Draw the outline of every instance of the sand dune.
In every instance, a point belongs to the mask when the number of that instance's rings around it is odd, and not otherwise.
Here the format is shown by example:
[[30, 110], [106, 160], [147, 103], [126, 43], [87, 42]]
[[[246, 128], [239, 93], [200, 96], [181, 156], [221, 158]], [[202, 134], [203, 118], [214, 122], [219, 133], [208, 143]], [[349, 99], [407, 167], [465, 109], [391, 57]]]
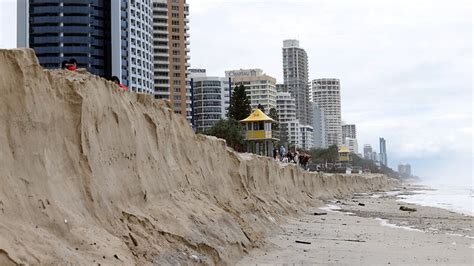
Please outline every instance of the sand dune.
[[32, 50], [0, 50], [0, 264], [16, 263], [33, 264], [69, 263], [78, 264], [158, 264], [191, 261], [209, 264], [226, 264], [234, 262], [251, 249], [263, 245], [264, 235], [279, 229], [278, 223], [284, 216], [293, 215], [322, 198], [343, 197], [354, 192], [384, 190], [395, 182], [382, 176], [364, 176], [320, 175], [304, 172], [294, 166], [283, 166], [267, 158], [239, 154], [226, 147], [222, 140], [194, 134], [185, 119], [174, 114], [166, 101], [155, 101], [149, 96], [123, 92], [112, 83], [84, 72], [52, 71], [42, 69]]

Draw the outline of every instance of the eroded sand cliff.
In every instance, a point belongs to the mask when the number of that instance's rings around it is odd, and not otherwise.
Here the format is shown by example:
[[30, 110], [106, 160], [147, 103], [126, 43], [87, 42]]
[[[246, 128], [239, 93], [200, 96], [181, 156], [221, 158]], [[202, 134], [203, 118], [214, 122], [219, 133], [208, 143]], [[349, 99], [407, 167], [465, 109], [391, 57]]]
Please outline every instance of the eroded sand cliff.
[[185, 119], [174, 114], [165, 101], [155, 101], [150, 97], [122, 91], [112, 83], [86, 73], [59, 70], [49, 71], [41, 68], [32, 50], [0, 50], [0, 264], [15, 263], [38, 264], [62, 263], [85, 264], [100, 263], [149, 264], [172, 263], [186, 261], [220, 264], [231, 263], [251, 249], [262, 245], [263, 236], [270, 231], [278, 229], [278, 222], [282, 217], [300, 212], [319, 198], [341, 197], [356, 192], [380, 190], [387, 188], [393, 182], [382, 176], [323, 176], [305, 172], [294, 166], [283, 166], [267, 158], [239, 154], [226, 147], [222, 140], [194, 134]]

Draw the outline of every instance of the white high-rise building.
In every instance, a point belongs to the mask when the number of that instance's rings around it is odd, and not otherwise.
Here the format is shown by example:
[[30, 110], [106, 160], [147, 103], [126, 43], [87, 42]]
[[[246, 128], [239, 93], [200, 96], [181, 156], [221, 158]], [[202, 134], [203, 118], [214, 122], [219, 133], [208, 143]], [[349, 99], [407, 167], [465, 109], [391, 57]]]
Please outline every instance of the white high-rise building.
[[296, 117], [296, 107], [295, 100], [289, 92], [277, 92], [277, 111], [280, 127], [286, 129], [287, 132], [288, 142], [290, 146], [299, 148], [302, 147], [302, 142], [300, 124]]
[[358, 154], [358, 142], [356, 138], [345, 137], [344, 145], [348, 148], [351, 153]]
[[264, 108], [265, 113], [268, 114], [271, 108], [276, 108], [276, 79], [268, 75], [264, 74], [261, 69], [241, 69], [239, 70], [233, 70], [225, 71], [226, 78], [231, 78], [233, 87], [241, 84], [245, 86], [248, 97], [249, 96], [251, 104], [251, 108], [255, 109], [260, 103]]
[[283, 56], [283, 73], [284, 83], [294, 99], [295, 97], [296, 103], [297, 117], [301, 124], [308, 125], [312, 123], [310, 106], [309, 103], [309, 87], [308, 62], [308, 58], [305, 50], [299, 47], [299, 40], [284, 40], [282, 52]]
[[193, 110], [192, 119], [197, 133], [202, 133], [216, 124], [221, 119], [225, 119], [229, 105], [229, 100], [230, 84], [228, 78], [207, 76], [205, 69], [189, 69], [191, 81], [191, 85], [193, 92]]
[[354, 124], [345, 124], [344, 122], [340, 122], [342, 123], [341, 127], [342, 131], [342, 137], [343, 141], [346, 137], [353, 138], [357, 138], [356, 125]]
[[290, 147], [293, 148], [301, 148], [302, 146], [302, 141], [303, 143], [301, 132], [301, 127], [299, 122], [297, 119], [291, 121], [286, 124], [288, 136], [288, 142]]
[[371, 145], [369, 144], [365, 144], [363, 150], [364, 155], [364, 159], [368, 160], [372, 160], [372, 154], [373, 150]]
[[278, 92], [277, 95], [277, 111], [280, 124], [281, 123], [286, 123], [292, 121], [296, 119], [296, 113], [295, 100], [291, 95], [290, 93], [286, 92]]
[[340, 83], [339, 79], [330, 78], [314, 79], [312, 83], [313, 93], [313, 100], [318, 106], [324, 110], [325, 122], [326, 146], [337, 145], [338, 147], [342, 146], [342, 139], [341, 116], [341, 106]]
[[305, 150], [309, 150], [314, 147], [313, 140], [313, 126], [309, 125], [302, 125], [300, 126], [302, 142], [301, 148]]
[[119, 1], [111, 1], [112, 15], [112, 40], [121, 40], [117, 43], [112, 42], [112, 63], [113, 67], [112, 74], [121, 78], [122, 82], [128, 83], [130, 90], [141, 93], [153, 94], [154, 90], [153, 47], [153, 17], [152, 4], [150, 0], [136, 0], [131, 2]]
[[326, 144], [325, 123], [324, 109], [318, 107], [317, 103], [312, 102], [311, 104], [313, 112], [313, 144], [314, 148], [327, 148]]

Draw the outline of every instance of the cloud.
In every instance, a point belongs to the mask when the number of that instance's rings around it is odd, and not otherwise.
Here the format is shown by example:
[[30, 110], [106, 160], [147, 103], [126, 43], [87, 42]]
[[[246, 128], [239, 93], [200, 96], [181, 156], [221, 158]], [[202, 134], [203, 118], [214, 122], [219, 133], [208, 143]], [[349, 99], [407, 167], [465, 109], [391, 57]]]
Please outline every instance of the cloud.
[[[189, 0], [191, 8], [191, 66], [207, 68], [212, 75], [223, 75], [224, 70], [245, 67], [259, 67], [282, 82], [282, 64], [281, 53], [282, 39], [297, 38], [309, 57], [310, 78], [337, 77], [341, 79], [343, 120], [357, 124], [360, 146], [366, 143], [378, 148], [378, 136], [386, 137], [392, 168], [399, 162], [413, 161], [415, 173], [432, 174], [439, 165], [440, 158], [446, 159], [445, 164], [456, 164], [459, 157], [472, 158], [472, 80], [472, 45], [471, 34], [472, 28], [471, 1], [437, 1], [419, 0], [415, 2], [390, 0], [386, 1], [295, 1]], [[470, 173], [472, 166], [463, 165], [464, 173]], [[199, 12], [193, 13], [193, 6], [198, 6]]]

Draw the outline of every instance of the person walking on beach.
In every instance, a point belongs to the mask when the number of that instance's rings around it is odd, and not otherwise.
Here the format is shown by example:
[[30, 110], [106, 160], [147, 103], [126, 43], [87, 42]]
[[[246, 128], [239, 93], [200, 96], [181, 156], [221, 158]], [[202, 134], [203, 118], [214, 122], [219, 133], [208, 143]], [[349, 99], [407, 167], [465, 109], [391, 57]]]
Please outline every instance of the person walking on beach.
[[283, 160], [283, 158], [284, 158], [286, 154], [286, 150], [284, 146], [282, 146], [284, 145], [280, 146], [280, 159]]
[[276, 160], [277, 159], [278, 151], [277, 147], [274, 147], [273, 150], [273, 158]]
[[290, 152], [292, 151], [288, 151], [286, 154], [286, 156], [288, 163], [291, 163], [293, 161], [294, 163], [294, 158], [292, 153]]

